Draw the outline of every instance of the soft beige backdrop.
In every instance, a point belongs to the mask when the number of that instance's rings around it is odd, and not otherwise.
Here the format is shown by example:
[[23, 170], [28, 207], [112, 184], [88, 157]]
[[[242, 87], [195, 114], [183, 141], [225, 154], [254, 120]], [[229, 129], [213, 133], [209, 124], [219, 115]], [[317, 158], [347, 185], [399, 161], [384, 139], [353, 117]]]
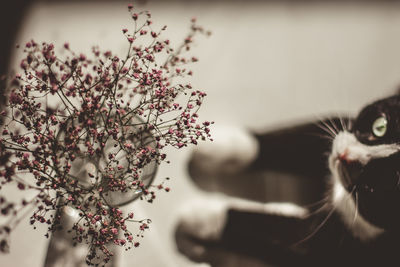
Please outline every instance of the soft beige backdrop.
[[[201, 24], [214, 32], [210, 38], [199, 38], [193, 53], [201, 59], [194, 69], [193, 85], [208, 92], [208, 96], [201, 111], [203, 119], [215, 120], [218, 125], [245, 127], [257, 130], [288, 124], [309, 118], [316, 118], [325, 114], [344, 113], [353, 114], [367, 102], [394, 92], [400, 83], [400, 3], [355, 3], [351, 4], [311, 1], [316, 3], [286, 3], [253, 1], [150, 1], [145, 5], [139, 5], [138, 8], [152, 11], [156, 25], [167, 24], [170, 39], [176, 42], [185, 35], [191, 16], [196, 16]], [[98, 3], [93, 1], [83, 4], [77, 3], [37, 3], [31, 10], [18, 40], [23, 44], [31, 38], [52, 42], [59, 46], [68, 40], [73, 50], [88, 51], [92, 45], [122, 53], [126, 44], [120, 30], [130, 25], [130, 20], [124, 2], [108, 1]], [[172, 177], [170, 194], [160, 193], [154, 205], [138, 202], [126, 208], [133, 209], [138, 216], [151, 218], [153, 222], [140, 247], [120, 256], [120, 266], [142, 266], [146, 267], [175, 266], [195, 266], [176, 252], [173, 237], [173, 227], [176, 220], [176, 212], [182, 204], [191, 200], [206, 197], [190, 181], [185, 167], [190, 151], [171, 151], [169, 155], [172, 164], [160, 166], [157, 178]], [[24, 221], [14, 233], [9, 256], [0, 256], [0, 266], [42, 266], [48, 243], [40, 230], [32, 231]]]

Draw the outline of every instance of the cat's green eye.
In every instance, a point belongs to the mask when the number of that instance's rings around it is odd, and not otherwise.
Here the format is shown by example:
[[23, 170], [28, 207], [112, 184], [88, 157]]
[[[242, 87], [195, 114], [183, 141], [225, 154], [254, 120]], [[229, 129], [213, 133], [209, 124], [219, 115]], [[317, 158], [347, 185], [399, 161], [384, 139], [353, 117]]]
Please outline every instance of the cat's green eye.
[[372, 125], [372, 130], [373, 134], [377, 137], [382, 137], [386, 134], [387, 128], [387, 120], [384, 116], [377, 118]]

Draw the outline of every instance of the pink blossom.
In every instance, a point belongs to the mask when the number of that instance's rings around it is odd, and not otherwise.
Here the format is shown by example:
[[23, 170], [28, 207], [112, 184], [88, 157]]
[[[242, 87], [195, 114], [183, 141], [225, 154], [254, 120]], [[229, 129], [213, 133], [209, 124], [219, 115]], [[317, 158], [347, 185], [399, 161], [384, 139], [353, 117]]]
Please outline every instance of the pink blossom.
[[[0, 173], [3, 183], [14, 181], [17, 189], [37, 191], [37, 196], [30, 202], [22, 202], [24, 206], [34, 202], [34, 210], [30, 220], [31, 224], [42, 223], [49, 224], [49, 232], [59, 228], [59, 222], [52, 212], [69, 205], [77, 214], [80, 223], [69, 230], [74, 236], [74, 242], [89, 244], [90, 256], [103, 251], [106, 259], [113, 255], [105, 248], [113, 243], [130, 248], [139, 246], [139, 242], [133, 242], [133, 235], [126, 223], [139, 223], [140, 232], [147, 230], [150, 222], [134, 218], [134, 212], [124, 212], [106, 200], [110, 191], [122, 195], [131, 190], [151, 204], [156, 200], [156, 192], [169, 192], [170, 188], [164, 182], [150, 187], [149, 180], [142, 179], [144, 167], [154, 168], [168, 158], [164, 150], [168, 147], [181, 148], [195, 144], [201, 139], [208, 139], [212, 122], [196, 123], [198, 116], [195, 112], [201, 105], [205, 93], [193, 90], [191, 85], [185, 80], [193, 73], [184, 66], [198, 60], [187, 52], [192, 44], [194, 34], [203, 32], [192, 19], [191, 31], [179, 46], [185, 48], [174, 50], [169, 40], [159, 36], [166, 26], [159, 29], [152, 25], [151, 14], [147, 12], [133, 13], [133, 5], [127, 5], [135, 26], [121, 29], [129, 49], [121, 59], [110, 51], [104, 51], [94, 46], [91, 54], [82, 54], [71, 51], [69, 43], [63, 43], [64, 51], [60, 56], [54, 44], [44, 42], [39, 44], [33, 41], [26, 43], [25, 54], [20, 64], [24, 71], [15, 75], [7, 89], [10, 93], [6, 107], [1, 113], [4, 122], [0, 142], [3, 148], [0, 153], [5, 163], [0, 166]], [[84, 165], [90, 181], [76, 179], [80, 174]], [[11, 208], [6, 212], [15, 214], [17, 221], [21, 215]], [[15, 207], [15, 203], [0, 199], [6, 206]], [[139, 37], [138, 43], [150, 43], [142, 47], [135, 44]], [[44, 101], [39, 96], [50, 96]], [[171, 80], [178, 75], [180, 80]], [[96, 165], [100, 159], [101, 167]]]

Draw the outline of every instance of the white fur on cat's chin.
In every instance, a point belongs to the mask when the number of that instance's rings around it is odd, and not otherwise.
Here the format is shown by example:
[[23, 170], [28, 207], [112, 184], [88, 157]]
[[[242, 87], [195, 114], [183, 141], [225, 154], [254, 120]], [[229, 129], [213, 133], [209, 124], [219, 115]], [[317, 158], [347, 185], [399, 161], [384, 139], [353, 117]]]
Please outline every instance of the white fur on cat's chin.
[[364, 240], [374, 238], [383, 232], [384, 230], [370, 223], [356, 210], [356, 206], [353, 198], [348, 191], [347, 192], [341, 182], [339, 174], [339, 169], [340, 165], [339, 156], [345, 154], [347, 159], [353, 161], [357, 161], [364, 165], [373, 159], [387, 157], [400, 150], [399, 146], [394, 144], [388, 145], [382, 145], [370, 146], [360, 143], [353, 134], [345, 131], [338, 133], [334, 140], [332, 147], [332, 152], [329, 158], [329, 166], [332, 174], [333, 182], [333, 204], [341, 215], [346, 225], [352, 232], [354, 236]]

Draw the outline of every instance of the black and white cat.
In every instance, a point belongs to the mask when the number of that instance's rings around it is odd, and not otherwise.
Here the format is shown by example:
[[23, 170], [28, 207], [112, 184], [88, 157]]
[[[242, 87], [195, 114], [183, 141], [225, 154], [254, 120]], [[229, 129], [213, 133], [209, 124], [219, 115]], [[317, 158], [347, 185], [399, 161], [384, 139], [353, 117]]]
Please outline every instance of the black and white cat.
[[[229, 172], [245, 173], [249, 169], [262, 166], [262, 159], [267, 168], [291, 168], [307, 175], [307, 169], [319, 169], [318, 175], [324, 176], [326, 169], [329, 185], [325, 193], [325, 197], [318, 208], [305, 208], [293, 203], [259, 203], [232, 197], [225, 197], [189, 205], [187, 210], [183, 212], [176, 233], [178, 249], [193, 261], [210, 262], [212, 266], [278, 266], [400, 266], [400, 96], [396, 95], [373, 103], [365, 107], [348, 128], [341, 120], [338, 124], [326, 124], [325, 128], [331, 135], [331, 141], [316, 141], [312, 138], [292, 142], [283, 142], [279, 137], [287, 135], [287, 131], [279, 132], [264, 138], [248, 135], [247, 146], [243, 153], [233, 150], [231, 156], [237, 164], [237, 169], [230, 167]], [[220, 154], [218, 145], [215, 150], [211, 149], [198, 152], [194, 160], [211, 174], [220, 172], [224, 160], [229, 157], [229, 153]], [[257, 264], [220, 264], [222, 259], [216, 260], [221, 251], [228, 251], [238, 259], [237, 254], [256, 259]], [[307, 126], [288, 134], [295, 140], [297, 133], [310, 130]], [[326, 165], [318, 166], [324, 158], [322, 148], [329, 152]], [[289, 151], [274, 150], [273, 146], [291, 147]], [[207, 168], [207, 161], [215, 165]], [[319, 181], [326, 181], [321, 176]], [[311, 162], [306, 159], [310, 155]], [[272, 148], [264, 145], [271, 144]], [[299, 165], [294, 158], [298, 158]]]

